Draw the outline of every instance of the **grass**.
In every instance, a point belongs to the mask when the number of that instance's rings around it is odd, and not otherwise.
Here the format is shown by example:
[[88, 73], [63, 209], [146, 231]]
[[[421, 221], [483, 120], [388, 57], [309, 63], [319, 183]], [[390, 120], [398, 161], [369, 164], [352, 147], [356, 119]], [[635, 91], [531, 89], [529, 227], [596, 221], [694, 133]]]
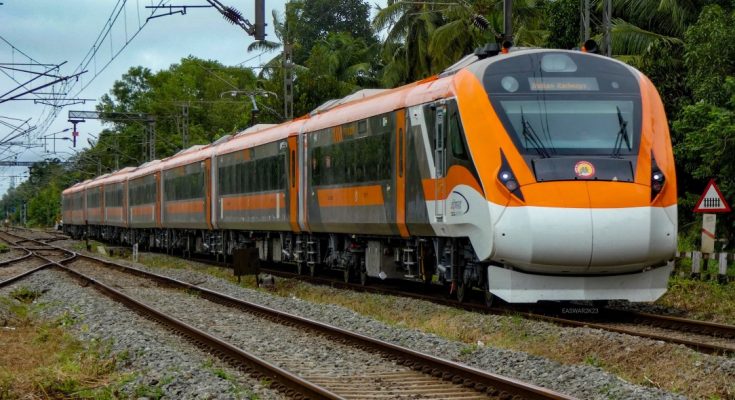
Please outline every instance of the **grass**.
[[6, 243], [0, 243], [0, 253], [5, 253], [10, 251], [10, 249]]
[[696, 319], [729, 324], [735, 324], [735, 282], [724, 285], [713, 281], [706, 281], [694, 280], [684, 277], [675, 276], [670, 279], [668, 292], [656, 302], [657, 304], [685, 311], [688, 317]]
[[228, 372], [222, 366], [215, 366], [213, 359], [208, 359], [202, 365], [204, 369], [208, 370], [221, 379], [226, 381], [231, 385], [229, 390], [233, 394], [235, 398], [239, 399], [258, 400], [259, 396], [238, 383], [235, 376]]
[[111, 399], [120, 398], [116, 381], [120, 378], [115, 372], [118, 358], [110, 353], [110, 344], [97, 341], [84, 343], [74, 338], [63, 329], [73, 319], [66, 314], [53, 322], [39, 322], [33, 316], [33, 309], [38, 306], [27, 302], [29, 290], [16, 289], [22, 302], [4, 297], [0, 299], [0, 307], [15, 315], [11, 325], [0, 329], [0, 377], [0, 399], [27, 398], [40, 398], [63, 399], [69, 398], [90, 399]]
[[15, 289], [10, 293], [11, 297], [17, 300], [22, 303], [27, 304], [31, 303], [41, 296], [40, 292], [32, 290], [24, 286], [22, 286]]
[[[337, 305], [393, 326], [418, 330], [466, 344], [460, 350], [459, 358], [468, 361], [483, 345], [525, 352], [570, 365], [591, 365], [602, 369], [633, 383], [660, 388], [668, 391], [681, 393], [689, 397], [706, 399], [735, 397], [735, 379], [718, 368], [706, 368], [701, 365], [711, 362], [691, 350], [668, 344], [632, 339], [610, 340], [605, 334], [598, 332], [581, 333], [577, 330], [538, 329], [538, 322], [528, 321], [517, 315], [504, 317], [481, 315], [425, 302], [390, 296], [340, 290], [322, 286], [315, 286], [294, 280], [278, 279], [274, 289], [262, 289], [284, 297], [294, 297], [316, 303]], [[690, 300], [698, 296], [702, 299], [692, 306], [703, 310], [714, 308], [706, 302], [713, 297], [725, 300], [721, 305], [711, 311], [712, 315], [733, 315], [732, 308], [734, 302], [730, 296], [730, 287], [701, 286], [705, 282], [693, 282], [682, 279], [673, 281], [669, 297], [661, 301], [671, 303], [684, 292]], [[235, 282], [231, 271], [220, 267], [204, 266], [180, 259], [156, 254], [143, 254], [140, 262], [153, 268], [187, 268]], [[255, 284], [251, 276], [240, 284], [252, 288]]]
[[[720, 284], [713, 280], [695, 280], [690, 278], [691, 268], [691, 259], [684, 258], [677, 260], [674, 276], [670, 279], [668, 291], [655, 303], [660, 305], [684, 311], [686, 317], [701, 320], [735, 325], [735, 282], [730, 282], [726, 284]], [[698, 228], [702, 223], [696, 223], [679, 235], [678, 241], [679, 251], [690, 251], [698, 248], [700, 232]], [[711, 260], [708, 270], [713, 275], [717, 274], [717, 260]], [[735, 276], [735, 262], [730, 262], [727, 272], [729, 276]], [[703, 276], [707, 275], [702, 270]]]
[[164, 378], [154, 384], [140, 384], [133, 389], [133, 397], [138, 398], [145, 398], [153, 400], [158, 400], [164, 397], [165, 393], [164, 387], [173, 381], [173, 377], [165, 376]]

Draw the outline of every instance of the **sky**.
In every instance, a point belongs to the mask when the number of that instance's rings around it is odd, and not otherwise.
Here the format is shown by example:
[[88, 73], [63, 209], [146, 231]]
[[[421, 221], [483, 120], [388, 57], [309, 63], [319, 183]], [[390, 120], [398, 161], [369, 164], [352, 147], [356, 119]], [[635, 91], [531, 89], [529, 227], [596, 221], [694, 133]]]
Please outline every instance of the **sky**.
[[[22, 53], [41, 63], [57, 64], [67, 61], [60, 69], [60, 76], [72, 75], [90, 50], [114, 10], [122, 10], [115, 24], [98, 48], [97, 55], [89, 64], [87, 72], [69, 95], [76, 94], [83, 86], [87, 87], [75, 97], [99, 100], [130, 67], [141, 65], [155, 71], [164, 69], [190, 55], [205, 59], [217, 60], [225, 65], [257, 66], [273, 57], [269, 54], [248, 53], [246, 47], [255, 40], [238, 27], [229, 23], [214, 8], [188, 9], [186, 15], [175, 15], [151, 19], [103, 72], [99, 71], [145, 21], [152, 11], [144, 7], [160, 3], [174, 5], [203, 5], [208, 3], [204, 0], [0, 0], [0, 57], [0, 63], [25, 63], [30, 62]], [[72, 148], [69, 140], [56, 140], [56, 154], [52, 153], [53, 141], [48, 141], [48, 152], [42, 147], [0, 146], [0, 160], [36, 161], [48, 158], [66, 159], [89, 144], [101, 129], [99, 122], [89, 121], [78, 125], [79, 136], [76, 148]], [[8, 101], [0, 104], [0, 140], [13, 131], [2, 122], [17, 125], [30, 118], [27, 127], [40, 124], [52, 108], [29, 101]], [[30, 135], [37, 137], [50, 134], [72, 127], [67, 118], [69, 110], [95, 110], [96, 100], [63, 108], [45, 131], [37, 130]], [[11, 77], [0, 73], [0, 94], [8, 92], [18, 86], [11, 78], [23, 83], [35, 75], [4, 69]], [[11, 176], [27, 176], [27, 167], [0, 167], [0, 197], [11, 185]], [[254, 23], [254, 1], [220, 0], [222, 4], [239, 9], [245, 18]], [[270, 21], [271, 9], [283, 13], [285, 0], [266, 0], [267, 39], [276, 40]], [[42, 78], [32, 84], [48, 83], [51, 78]], [[59, 133], [57, 137], [70, 137], [71, 131]], [[28, 136], [12, 140], [28, 142]], [[36, 140], [29, 143], [36, 145], [43, 141]], [[11, 155], [19, 151], [17, 158]], [[17, 184], [26, 178], [18, 178]]]

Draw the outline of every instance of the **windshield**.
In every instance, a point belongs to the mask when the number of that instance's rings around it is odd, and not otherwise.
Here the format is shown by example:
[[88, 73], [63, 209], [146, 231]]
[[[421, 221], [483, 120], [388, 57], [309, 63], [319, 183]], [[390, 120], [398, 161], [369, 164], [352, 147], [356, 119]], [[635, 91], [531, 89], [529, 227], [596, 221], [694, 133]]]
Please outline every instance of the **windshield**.
[[640, 143], [641, 109], [640, 91], [636, 77], [630, 69], [620, 62], [603, 57], [576, 52], [536, 51], [511, 57], [495, 62], [489, 63], [483, 75], [483, 83], [494, 109], [519, 150], [525, 155], [545, 158], [560, 155], [597, 155], [618, 158], [636, 154]]
[[633, 125], [634, 113], [634, 101], [621, 99], [609, 100], [556, 100], [531, 98], [533, 99], [502, 99], [500, 103], [506, 118], [512, 127], [511, 133], [519, 147], [525, 153], [536, 153], [543, 149], [551, 155], [558, 154], [612, 154], [622, 155], [635, 153], [637, 138], [634, 133]]

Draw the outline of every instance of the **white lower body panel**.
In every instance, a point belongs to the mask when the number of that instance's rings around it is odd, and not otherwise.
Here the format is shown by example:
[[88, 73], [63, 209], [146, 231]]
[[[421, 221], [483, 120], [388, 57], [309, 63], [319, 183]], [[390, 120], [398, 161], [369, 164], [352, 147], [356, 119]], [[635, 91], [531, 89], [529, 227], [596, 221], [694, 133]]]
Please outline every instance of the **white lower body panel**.
[[518, 271], [494, 266], [488, 266], [489, 292], [510, 303], [533, 303], [545, 300], [555, 301], [568, 300], [627, 300], [633, 302], [647, 302], [654, 301], [666, 293], [669, 276], [673, 268], [673, 262], [665, 266], [641, 272], [621, 275], [597, 276], [554, 276], [523, 273]]

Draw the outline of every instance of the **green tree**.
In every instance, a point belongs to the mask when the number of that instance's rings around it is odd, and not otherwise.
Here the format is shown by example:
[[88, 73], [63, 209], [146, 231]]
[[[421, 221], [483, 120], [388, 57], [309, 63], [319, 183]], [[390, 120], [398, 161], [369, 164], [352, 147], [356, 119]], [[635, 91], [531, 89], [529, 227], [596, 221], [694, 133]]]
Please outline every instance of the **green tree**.
[[385, 86], [391, 87], [406, 83], [430, 76], [436, 68], [432, 68], [432, 58], [429, 53], [429, 45], [433, 31], [444, 23], [440, 11], [443, 7], [438, 0], [432, 0], [424, 2], [408, 2], [400, 0], [389, 0], [386, 7], [379, 10], [373, 21], [373, 26], [376, 31], [388, 30], [383, 46], [384, 69], [383, 82]]
[[570, 49], [580, 45], [580, 0], [558, 0], [546, 2], [546, 22], [545, 27], [548, 31], [547, 47], [565, 49]]
[[[382, 82], [385, 86], [392, 87], [421, 79], [440, 72], [475, 49], [489, 42], [495, 42], [501, 39], [503, 15], [503, 3], [499, 0], [479, 0], [472, 3], [460, 1], [454, 3], [437, 0], [422, 2], [411, 2], [390, 0], [386, 7], [379, 10], [373, 21], [374, 28], [378, 31], [387, 30], [386, 40], [383, 44], [382, 54], [384, 65]], [[546, 39], [547, 33], [542, 27], [544, 8], [541, 2], [534, 0], [515, 0], [513, 11], [514, 41], [518, 46], [541, 46]]]
[[44, 227], [53, 226], [55, 222], [61, 219], [61, 210], [60, 206], [61, 192], [56, 182], [52, 182], [38, 192], [38, 195], [32, 198], [28, 204], [28, 217], [30, 225]]
[[[250, 111], [252, 107], [248, 97], [234, 97], [228, 94], [257, 89], [256, 78], [250, 69], [235, 67], [226, 67], [215, 61], [200, 60], [194, 57], [188, 57], [166, 69], [154, 74], [142, 67], [133, 67], [117, 81], [108, 95], [104, 95], [97, 111], [108, 112], [133, 112], [146, 113], [155, 119], [157, 157], [162, 158], [173, 154], [183, 148], [183, 108], [188, 109], [188, 145], [209, 143], [226, 134], [235, 132], [248, 126], [251, 116]], [[110, 118], [105, 121], [113, 127], [102, 132], [95, 147], [89, 151], [91, 157], [102, 163], [105, 171], [128, 165], [139, 165], [145, 158], [144, 147], [148, 139], [144, 122]]]
[[[712, 5], [704, 8], [698, 20], [686, 31], [684, 49], [685, 81], [692, 94], [693, 103], [683, 106], [673, 123], [673, 135], [676, 143], [675, 154], [678, 163], [681, 193], [681, 210], [691, 210], [697, 197], [709, 179], [714, 178], [728, 201], [735, 202], [735, 143], [735, 67], [735, 46], [732, 42], [735, 37], [732, 27], [735, 20], [735, 12], [728, 12], [718, 5]], [[731, 241], [735, 239], [735, 218], [731, 215], [725, 215], [721, 225]], [[685, 222], [695, 217], [687, 211], [679, 214]]]
[[686, 33], [685, 52], [684, 58], [688, 73], [686, 79], [687, 83], [691, 89], [695, 101], [704, 100], [718, 106], [725, 106], [730, 99], [731, 94], [724, 90], [725, 77], [735, 75], [735, 12], [728, 13], [721, 7], [717, 5], [705, 7], [696, 23], [689, 28]]
[[289, 5], [287, 27], [290, 41], [294, 44], [294, 62], [301, 65], [308, 59], [312, 48], [319, 42], [326, 39], [330, 34], [339, 33], [349, 33], [351, 37], [357, 40], [361, 40], [368, 46], [376, 44], [377, 40], [369, 23], [370, 7], [366, 1], [358, 0], [292, 0]]

